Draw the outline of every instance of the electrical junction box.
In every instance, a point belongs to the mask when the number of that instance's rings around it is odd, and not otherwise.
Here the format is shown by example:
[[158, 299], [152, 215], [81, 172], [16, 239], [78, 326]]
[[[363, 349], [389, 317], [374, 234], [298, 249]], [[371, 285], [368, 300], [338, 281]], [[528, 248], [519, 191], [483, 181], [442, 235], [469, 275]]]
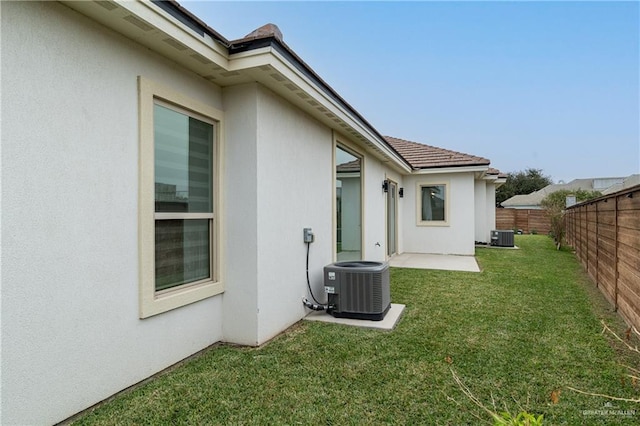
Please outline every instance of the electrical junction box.
[[305, 243], [312, 243], [314, 240], [314, 235], [311, 228], [304, 228], [303, 231], [303, 239]]
[[327, 312], [336, 317], [362, 319], [378, 321], [383, 320], [391, 305], [390, 300], [389, 267], [386, 262], [355, 261], [333, 263], [324, 267], [324, 286], [328, 301], [328, 307]]

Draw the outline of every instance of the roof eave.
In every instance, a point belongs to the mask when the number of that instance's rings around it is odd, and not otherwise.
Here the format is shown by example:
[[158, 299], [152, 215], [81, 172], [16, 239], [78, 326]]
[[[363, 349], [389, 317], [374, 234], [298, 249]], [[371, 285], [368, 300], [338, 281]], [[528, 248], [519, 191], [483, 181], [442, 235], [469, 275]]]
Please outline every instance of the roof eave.
[[409, 173], [414, 169], [410, 164], [394, 147], [390, 145], [380, 133], [353, 107], [345, 100], [308, 65], [284, 42], [273, 36], [268, 37], [248, 38], [232, 41], [229, 47], [230, 58], [236, 55], [250, 52], [265, 48], [270, 48], [277, 52], [297, 70], [313, 83], [333, 101], [337, 105], [351, 116], [353, 117], [354, 121], [358, 122], [365, 132], [361, 132], [363, 137], [367, 139], [377, 146], [387, 158], [395, 163], [395, 166], [405, 173]]
[[419, 175], [431, 174], [454, 173], [475, 173], [487, 171], [488, 165], [465, 165], [463, 166], [447, 166], [437, 167], [423, 168], [414, 170], [412, 174]]

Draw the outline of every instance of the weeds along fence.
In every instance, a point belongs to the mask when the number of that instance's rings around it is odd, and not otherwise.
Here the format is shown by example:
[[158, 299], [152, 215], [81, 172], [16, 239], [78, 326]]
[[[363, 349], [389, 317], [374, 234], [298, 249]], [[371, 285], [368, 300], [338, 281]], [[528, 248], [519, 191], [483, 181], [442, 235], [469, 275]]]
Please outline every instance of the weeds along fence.
[[628, 189], [579, 204], [567, 209], [565, 216], [566, 234], [567, 243], [575, 249], [576, 255], [587, 272], [598, 288], [628, 322], [640, 331], [640, 184]]
[[534, 232], [540, 234], [547, 234], [550, 230], [550, 221], [544, 210], [526, 209], [496, 208], [496, 229], [503, 230], [521, 230], [525, 233], [529, 233]]

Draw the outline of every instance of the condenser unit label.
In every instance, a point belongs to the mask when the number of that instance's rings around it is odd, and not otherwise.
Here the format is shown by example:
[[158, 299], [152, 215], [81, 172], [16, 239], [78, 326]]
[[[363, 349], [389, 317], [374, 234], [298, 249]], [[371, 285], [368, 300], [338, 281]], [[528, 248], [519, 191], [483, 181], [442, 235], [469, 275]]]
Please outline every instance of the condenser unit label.
[[335, 294], [335, 287], [329, 286], [325, 286], [325, 293], [331, 294]]
[[328, 279], [330, 280], [334, 280], [336, 279], [335, 272], [328, 272]]

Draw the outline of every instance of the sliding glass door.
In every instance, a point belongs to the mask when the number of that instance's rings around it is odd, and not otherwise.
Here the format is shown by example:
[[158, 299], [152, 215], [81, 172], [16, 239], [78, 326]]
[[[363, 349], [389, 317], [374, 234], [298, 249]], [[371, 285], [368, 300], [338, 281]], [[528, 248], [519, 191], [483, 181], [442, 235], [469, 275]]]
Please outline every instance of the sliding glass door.
[[391, 256], [397, 253], [397, 184], [388, 180], [387, 205], [387, 255]]

